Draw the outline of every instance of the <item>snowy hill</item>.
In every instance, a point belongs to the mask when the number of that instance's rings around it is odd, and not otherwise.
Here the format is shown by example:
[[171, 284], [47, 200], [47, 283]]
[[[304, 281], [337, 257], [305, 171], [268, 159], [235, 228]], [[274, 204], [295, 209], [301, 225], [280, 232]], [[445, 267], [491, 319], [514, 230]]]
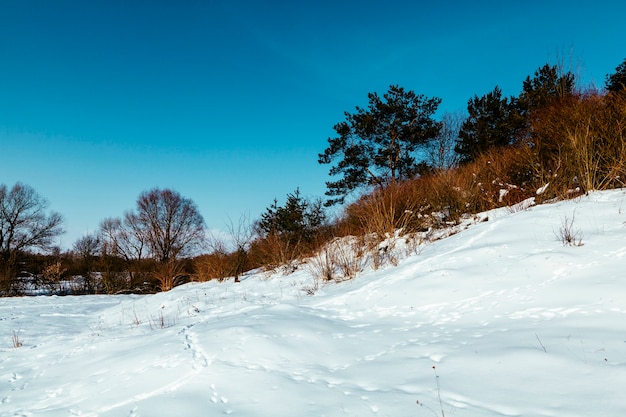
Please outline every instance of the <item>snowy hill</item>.
[[[306, 295], [314, 282], [306, 266], [289, 275], [252, 274], [241, 282], [189, 284], [165, 293], [147, 296], [40, 297], [0, 299], [0, 416], [386, 416], [620, 416], [626, 406], [626, 192], [616, 190], [518, 211], [503, 209], [485, 214], [488, 218], [451, 237], [425, 244], [417, 254], [401, 260], [398, 266], [366, 271], [350, 282], [321, 285], [314, 295]], [[582, 245], [566, 246], [560, 239], [563, 227], [568, 228]]]

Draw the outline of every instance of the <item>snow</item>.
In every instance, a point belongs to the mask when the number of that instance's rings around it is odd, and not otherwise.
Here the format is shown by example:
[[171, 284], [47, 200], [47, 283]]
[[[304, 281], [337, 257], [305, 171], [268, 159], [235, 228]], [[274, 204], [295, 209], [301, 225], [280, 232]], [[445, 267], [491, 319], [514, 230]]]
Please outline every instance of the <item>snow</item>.
[[[626, 192], [621, 190], [594, 193], [571, 201], [490, 211], [452, 236], [423, 244], [414, 254], [377, 270], [367, 269], [351, 281], [320, 285], [314, 295], [308, 295], [315, 282], [305, 264], [289, 275], [258, 272], [245, 277], [241, 283], [190, 283], [163, 294], [145, 295], [4, 298], [0, 300], [0, 416], [8, 416], [352, 416], [559, 416], [622, 415], [626, 407], [626, 292], [624, 282], [626, 262]], [[558, 234], [568, 218], [583, 246], [565, 246]]]

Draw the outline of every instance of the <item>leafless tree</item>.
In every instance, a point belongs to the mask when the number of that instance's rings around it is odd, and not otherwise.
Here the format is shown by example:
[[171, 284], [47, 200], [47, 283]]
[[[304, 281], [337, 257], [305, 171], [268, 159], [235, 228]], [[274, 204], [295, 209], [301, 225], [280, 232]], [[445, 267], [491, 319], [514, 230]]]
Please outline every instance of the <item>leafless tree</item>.
[[82, 258], [92, 258], [96, 256], [100, 253], [101, 247], [101, 237], [97, 234], [86, 234], [76, 240], [73, 245], [73, 250], [76, 255]]
[[193, 201], [183, 197], [178, 192], [167, 189], [163, 190], [156, 188], [140, 194], [137, 203], [137, 221], [146, 234], [146, 242], [151, 255], [159, 262], [167, 262], [193, 253], [203, 243], [205, 226], [204, 221]]
[[234, 247], [235, 261], [234, 270], [235, 278], [235, 282], [240, 282], [239, 276], [245, 271], [248, 260], [248, 253], [252, 242], [255, 235], [253, 229], [249, 216], [243, 215], [242, 214], [236, 226], [231, 219], [227, 228], [231, 238]]
[[[136, 216], [128, 211], [123, 218], [108, 218], [102, 221], [100, 227], [100, 232], [102, 240], [101, 247], [101, 255], [104, 262], [103, 283], [107, 292], [116, 292], [136, 282], [142, 274], [141, 265], [146, 253], [146, 233], [138, 222]], [[120, 266], [113, 261], [117, 258], [123, 259], [125, 271], [120, 270]]]
[[[103, 237], [103, 250], [110, 254], [123, 258], [129, 267], [131, 282], [138, 274], [144, 258], [153, 264], [152, 274], [159, 282], [162, 290], [169, 290], [179, 277], [170, 275], [181, 275], [179, 259], [193, 254], [204, 243], [204, 221], [193, 201], [183, 197], [178, 192], [167, 189], [161, 190], [156, 188], [139, 194], [136, 211], [126, 212], [122, 218], [104, 220], [101, 224], [101, 233]], [[132, 266], [139, 268], [134, 272]]]
[[32, 187], [21, 183], [17, 183], [9, 190], [6, 185], [0, 183], [0, 293], [7, 293], [11, 288], [12, 282], [17, 272], [16, 268], [19, 254], [24, 251], [33, 249], [48, 250], [52, 248], [54, 239], [63, 233], [62, 224], [63, 220], [61, 215], [55, 212], [47, 212], [48, 204], [47, 200], [40, 196]]
[[4, 184], [0, 184], [0, 253], [8, 254], [13, 251], [18, 251], [35, 248], [45, 250], [51, 248], [54, 238], [63, 233], [62, 224], [62, 216], [55, 212], [46, 213], [48, 202], [31, 187], [25, 184], [17, 183], [9, 190]]
[[102, 221], [100, 226], [102, 239], [102, 250], [108, 254], [121, 257], [127, 261], [133, 261], [131, 260], [141, 261], [145, 255], [146, 249], [146, 232], [137, 221], [137, 216], [131, 213], [127, 212], [122, 219], [116, 218], [108, 218]]
[[439, 133], [427, 146], [428, 162], [432, 167], [439, 170], [443, 170], [454, 167], [458, 164], [459, 155], [454, 150], [457, 142], [460, 129], [466, 117], [463, 113], [458, 112], [454, 113], [445, 113], [442, 117], [442, 127]]
[[96, 260], [98, 255], [100, 255], [102, 246], [102, 238], [97, 234], [86, 234], [75, 241], [73, 248], [74, 254], [79, 259], [81, 267], [81, 272], [84, 279], [84, 290], [89, 293], [95, 292], [96, 287], [95, 282]]

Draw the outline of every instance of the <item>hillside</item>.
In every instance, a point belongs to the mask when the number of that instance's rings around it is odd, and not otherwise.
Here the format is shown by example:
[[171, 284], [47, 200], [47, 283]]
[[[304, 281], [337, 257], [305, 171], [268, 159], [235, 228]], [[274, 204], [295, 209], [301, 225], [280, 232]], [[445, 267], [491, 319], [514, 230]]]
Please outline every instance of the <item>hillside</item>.
[[[260, 273], [247, 275], [241, 282], [186, 284], [169, 292], [150, 295], [6, 298], [0, 301], [0, 416], [9, 416], [323, 416], [529, 416], [619, 416], [626, 408], [626, 288], [624, 284], [626, 261], [626, 191], [618, 190], [595, 193], [570, 201], [530, 207], [523, 210], [502, 209], [482, 214], [477, 222], [448, 238], [425, 243], [416, 253], [401, 260], [398, 265], [365, 271], [352, 281], [315, 286], [306, 264], [289, 275]], [[575, 235], [575, 245], [562, 244], [563, 227]]]

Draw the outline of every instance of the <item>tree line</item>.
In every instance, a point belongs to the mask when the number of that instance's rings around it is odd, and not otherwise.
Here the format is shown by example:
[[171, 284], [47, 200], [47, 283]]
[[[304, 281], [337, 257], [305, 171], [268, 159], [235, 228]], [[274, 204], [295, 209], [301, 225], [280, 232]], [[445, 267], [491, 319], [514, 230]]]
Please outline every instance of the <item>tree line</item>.
[[[537, 118], [551, 106], [598, 92], [576, 90], [575, 75], [571, 72], [565, 72], [557, 66], [545, 64], [523, 81], [521, 93], [516, 97], [504, 97], [498, 85], [486, 95], [469, 98], [466, 116], [445, 115], [440, 122], [433, 119], [442, 99], [425, 97], [392, 84], [382, 98], [375, 93], [368, 94], [369, 103], [367, 108], [357, 107], [354, 113], [345, 112], [345, 120], [333, 126], [338, 136], [328, 139], [329, 147], [319, 155], [319, 164], [332, 164], [328, 174], [339, 179], [327, 182], [327, 205], [342, 203], [351, 192], [370, 187], [382, 189], [390, 184], [411, 179], [435, 169], [445, 169], [472, 162], [490, 149], [522, 144], [531, 140], [548, 140], [537, 136]], [[616, 68], [615, 74], [607, 75], [605, 89], [608, 94], [615, 95], [623, 91], [626, 80], [626, 60]]]
[[[333, 126], [337, 136], [328, 139], [328, 147], [318, 155], [318, 163], [331, 165], [325, 200], [304, 198], [297, 188], [281, 206], [277, 199], [255, 220], [243, 218], [228, 227], [228, 238], [206, 235], [204, 220], [194, 202], [173, 190], [156, 188], [140, 193], [134, 208], [119, 217], [103, 219], [97, 232], [80, 237], [65, 254], [53, 246], [56, 237], [63, 233], [61, 214], [48, 210], [48, 202], [28, 185], [18, 183], [10, 187], [0, 183], [0, 295], [22, 294], [35, 287], [58, 293], [107, 293], [169, 290], [177, 284], [191, 280], [223, 279], [234, 276], [236, 281], [249, 269], [263, 266], [297, 269], [298, 260], [315, 252], [336, 237], [348, 235], [376, 236], [379, 241], [400, 228], [405, 232], [425, 229], [458, 220], [461, 216], [528, 198], [561, 198], [591, 190], [625, 186], [626, 171], [626, 59], [606, 78], [604, 90], [577, 86], [575, 75], [554, 65], [543, 65], [522, 82], [520, 95], [505, 98], [498, 86], [485, 95], [469, 98], [466, 114], [444, 114], [439, 121], [434, 118], [441, 101], [392, 85], [382, 97], [375, 93], [368, 94], [368, 105], [345, 113], [345, 120]], [[325, 207], [337, 204], [345, 204], [338, 217], [330, 220]]]
[[275, 201], [258, 220], [252, 223], [243, 217], [237, 226], [230, 225], [228, 239], [207, 235], [205, 222], [194, 202], [173, 190], [156, 188], [140, 193], [134, 210], [126, 211], [121, 217], [102, 219], [98, 232], [83, 235], [74, 242], [71, 250], [64, 252], [54, 245], [55, 238], [63, 233], [61, 214], [48, 210], [48, 202], [28, 185], [18, 183], [10, 188], [0, 184], [0, 296], [35, 293], [74, 294], [165, 291], [191, 280], [223, 279], [233, 276], [238, 280], [245, 271], [260, 265], [279, 265], [309, 250], [328, 222], [320, 200], [312, 201], [302, 197], [299, 190], [288, 195], [284, 207]]

